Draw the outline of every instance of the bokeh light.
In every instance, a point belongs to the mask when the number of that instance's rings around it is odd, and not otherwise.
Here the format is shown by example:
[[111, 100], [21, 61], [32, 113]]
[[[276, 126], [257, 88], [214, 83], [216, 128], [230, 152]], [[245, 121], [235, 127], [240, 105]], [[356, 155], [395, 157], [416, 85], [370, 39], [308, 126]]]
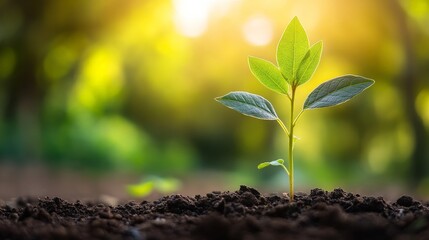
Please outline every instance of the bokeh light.
[[247, 21], [243, 27], [243, 34], [247, 42], [248, 42], [253, 45], [258, 46], [262, 46], [266, 45], [270, 43], [273, 37], [273, 28], [272, 24], [268, 18], [263, 16], [253, 16]]

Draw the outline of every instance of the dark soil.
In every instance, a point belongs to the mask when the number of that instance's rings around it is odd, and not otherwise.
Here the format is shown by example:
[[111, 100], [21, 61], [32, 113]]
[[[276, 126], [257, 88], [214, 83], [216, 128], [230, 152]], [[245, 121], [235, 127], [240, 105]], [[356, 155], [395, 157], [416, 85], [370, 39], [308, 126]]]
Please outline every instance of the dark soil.
[[287, 196], [275, 195], [263, 196], [257, 190], [242, 185], [237, 192], [214, 192], [201, 196], [190, 197], [178, 195], [167, 196], [153, 202], [131, 202], [113, 207], [104, 204], [84, 203], [78, 202], [70, 203], [58, 198], [32, 199], [19, 199], [14, 203], [0, 207], [0, 239], [122, 239], [139, 240], [162, 239], [232, 239], [236, 240], [247, 239], [359, 239], [429, 239], [429, 205], [415, 200], [407, 196], [400, 197], [396, 202], [388, 203], [381, 198], [368, 197], [347, 193], [340, 189], [328, 192], [317, 189], [312, 190], [310, 194], [297, 194], [293, 203]]

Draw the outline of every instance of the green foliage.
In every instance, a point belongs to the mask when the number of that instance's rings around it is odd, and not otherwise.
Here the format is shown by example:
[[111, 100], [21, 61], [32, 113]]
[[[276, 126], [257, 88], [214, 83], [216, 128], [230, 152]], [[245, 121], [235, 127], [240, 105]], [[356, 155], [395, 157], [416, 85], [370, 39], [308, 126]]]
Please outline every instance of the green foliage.
[[55, 129], [51, 128], [44, 129], [43, 141], [44, 145], [45, 158], [48, 164], [55, 167], [65, 167], [77, 169], [82, 172], [95, 173], [105, 173], [109, 171], [122, 171], [138, 174], [147, 173], [167, 175], [183, 175], [195, 169], [197, 158], [192, 146], [181, 139], [170, 139], [164, 142], [157, 141], [150, 135], [125, 118], [119, 115], [112, 115], [96, 120], [77, 121], [74, 125], [61, 125]]
[[245, 115], [265, 120], [276, 120], [287, 135], [289, 140], [288, 148], [289, 168], [284, 165], [284, 160], [280, 159], [269, 162], [264, 162], [258, 165], [258, 170], [270, 166], [281, 166], [285, 171], [289, 177], [290, 191], [290, 196], [293, 201], [294, 194], [293, 183], [294, 178], [293, 163], [293, 151], [296, 138], [294, 135], [294, 128], [302, 114], [305, 110], [333, 106], [346, 102], [372, 85], [374, 81], [364, 77], [353, 75], [347, 75], [336, 78], [321, 84], [313, 91], [308, 96], [301, 111], [295, 116], [294, 114], [296, 89], [311, 78], [318, 66], [320, 61], [323, 46], [321, 41], [315, 44], [310, 49], [307, 35], [296, 16], [287, 27], [278, 45], [277, 52], [277, 59], [278, 67], [271, 63], [261, 59], [253, 57], [249, 57], [249, 65], [250, 69], [255, 76], [264, 86], [273, 91], [286, 95], [290, 101], [290, 107], [291, 111], [288, 129], [278, 117], [272, 105], [269, 101], [258, 95], [241, 91], [237, 92], [232, 92], [224, 96], [216, 98], [218, 102]]

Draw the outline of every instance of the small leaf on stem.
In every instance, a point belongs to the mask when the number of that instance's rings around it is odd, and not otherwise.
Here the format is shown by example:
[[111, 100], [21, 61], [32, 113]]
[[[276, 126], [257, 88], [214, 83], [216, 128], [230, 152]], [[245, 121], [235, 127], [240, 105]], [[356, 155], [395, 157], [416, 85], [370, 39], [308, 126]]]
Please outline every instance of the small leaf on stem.
[[282, 159], [278, 159], [270, 162], [269, 161], [270, 165], [276, 166], [283, 165], [284, 164], [284, 160]]
[[234, 91], [236, 92], [231, 92], [223, 96], [215, 98], [216, 100], [227, 107], [237, 111], [247, 116], [248, 116], [264, 120], [277, 120], [278, 118], [273, 106], [269, 101], [262, 97], [258, 95], [246, 92], [240, 91]]
[[284, 160], [282, 159], [278, 159], [273, 161], [260, 163], [257, 167], [259, 169], [266, 168], [264, 167], [271, 166], [282, 166], [284, 164]]
[[304, 109], [311, 109], [327, 107], [337, 105], [345, 102], [363, 91], [374, 83], [374, 80], [359, 76], [353, 75], [345, 75], [323, 83], [316, 88], [307, 98], [304, 104]]

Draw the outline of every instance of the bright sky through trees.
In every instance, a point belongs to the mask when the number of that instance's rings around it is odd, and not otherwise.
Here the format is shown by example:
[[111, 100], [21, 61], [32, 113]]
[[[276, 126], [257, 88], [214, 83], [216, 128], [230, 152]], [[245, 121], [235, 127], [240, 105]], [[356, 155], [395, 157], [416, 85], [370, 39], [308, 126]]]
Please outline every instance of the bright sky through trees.
[[222, 15], [226, 14], [231, 6], [239, 0], [173, 0], [174, 14], [174, 19], [177, 30], [184, 35], [190, 37], [197, 37], [203, 34], [207, 29], [210, 16]]

